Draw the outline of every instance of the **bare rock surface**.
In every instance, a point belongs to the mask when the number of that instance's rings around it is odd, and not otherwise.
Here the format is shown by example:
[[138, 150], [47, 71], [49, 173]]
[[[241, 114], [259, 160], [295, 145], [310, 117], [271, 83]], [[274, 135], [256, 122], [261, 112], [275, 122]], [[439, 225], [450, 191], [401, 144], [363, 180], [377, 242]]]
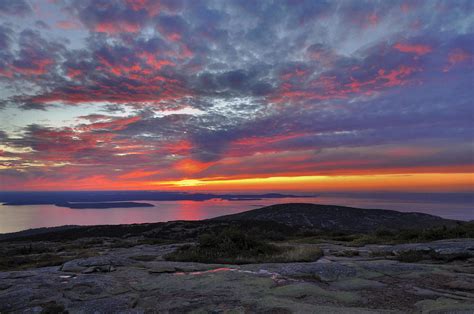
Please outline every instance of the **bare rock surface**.
[[[470, 259], [441, 264], [422, 261], [418, 263], [405, 263], [386, 256], [376, 256], [370, 252], [393, 252], [409, 250], [434, 250], [441, 254], [464, 253], [473, 251], [473, 239], [460, 240], [448, 240], [419, 244], [349, 247], [329, 242], [319, 244], [325, 251], [325, 257], [312, 262], [233, 265], [190, 263], [165, 261], [163, 256], [176, 249], [180, 245], [140, 245], [124, 248], [104, 248], [98, 256], [74, 259], [61, 265], [18, 271], [0, 272], [0, 313], [67, 312], [72, 313], [139, 313], [160, 312], [181, 313], [185, 312], [204, 313], [436, 313], [474, 313], [474, 262]], [[333, 253], [343, 250], [356, 250], [358, 254], [343, 258]]]

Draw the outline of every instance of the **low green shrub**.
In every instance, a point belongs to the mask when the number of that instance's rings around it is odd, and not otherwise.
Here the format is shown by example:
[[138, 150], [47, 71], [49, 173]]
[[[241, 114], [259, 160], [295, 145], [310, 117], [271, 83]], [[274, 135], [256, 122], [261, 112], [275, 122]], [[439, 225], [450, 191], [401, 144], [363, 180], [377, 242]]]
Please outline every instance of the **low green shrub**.
[[323, 254], [321, 249], [313, 246], [294, 246], [290, 245], [286, 246], [271, 244], [251, 236], [235, 228], [228, 228], [216, 234], [209, 233], [201, 235], [198, 240], [198, 245], [184, 245], [177, 250], [165, 256], [166, 260], [211, 263], [231, 263], [236, 264], [266, 262], [310, 261], [317, 260]]

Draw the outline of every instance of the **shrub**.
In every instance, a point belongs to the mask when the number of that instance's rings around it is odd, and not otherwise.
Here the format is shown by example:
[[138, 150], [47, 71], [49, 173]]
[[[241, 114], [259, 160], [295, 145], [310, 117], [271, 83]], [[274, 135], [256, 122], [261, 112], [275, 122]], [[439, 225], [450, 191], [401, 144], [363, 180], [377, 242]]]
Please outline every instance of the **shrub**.
[[277, 246], [259, 241], [236, 229], [232, 228], [228, 228], [217, 234], [204, 234], [199, 237], [197, 246], [183, 246], [176, 251], [167, 255], [166, 259], [171, 260], [206, 262], [223, 262], [230, 259], [235, 260], [269, 254], [274, 254], [281, 251]]
[[380, 237], [392, 237], [394, 236], [394, 232], [393, 231], [381, 228], [382, 229], [377, 229], [375, 232], [375, 236]]
[[324, 253], [319, 248], [312, 246], [279, 246], [259, 240], [235, 228], [228, 228], [217, 234], [204, 234], [199, 237], [198, 244], [193, 246], [189, 245], [183, 246], [176, 251], [165, 256], [165, 259], [177, 261], [188, 261], [210, 263], [230, 263], [241, 264], [246, 263], [269, 262], [308, 261], [313, 261], [319, 258]]

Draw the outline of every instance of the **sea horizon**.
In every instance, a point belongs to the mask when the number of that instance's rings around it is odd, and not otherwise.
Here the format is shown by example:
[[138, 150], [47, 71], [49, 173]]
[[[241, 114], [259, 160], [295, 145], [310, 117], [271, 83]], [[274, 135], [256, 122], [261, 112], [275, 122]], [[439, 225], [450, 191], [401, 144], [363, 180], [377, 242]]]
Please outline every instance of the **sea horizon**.
[[[212, 218], [224, 215], [237, 213], [276, 204], [289, 203], [307, 203], [365, 208], [394, 210], [404, 212], [416, 212], [425, 213], [448, 219], [468, 221], [474, 220], [474, 194], [465, 192], [434, 193], [380, 192], [345, 192], [311, 193], [318, 196], [269, 198], [242, 200], [230, 200], [215, 198], [204, 200], [133, 200], [137, 202], [153, 204], [153, 207], [110, 208], [102, 209], [75, 209], [60, 207], [50, 204], [24, 205], [0, 205], [0, 234], [45, 227], [56, 227], [66, 225], [107, 225], [162, 222], [178, 220], [200, 220]], [[88, 191], [96, 193], [123, 192], [128, 191]], [[49, 192], [47, 193], [83, 193], [85, 192]], [[19, 193], [33, 193], [31, 192], [15, 192]]]

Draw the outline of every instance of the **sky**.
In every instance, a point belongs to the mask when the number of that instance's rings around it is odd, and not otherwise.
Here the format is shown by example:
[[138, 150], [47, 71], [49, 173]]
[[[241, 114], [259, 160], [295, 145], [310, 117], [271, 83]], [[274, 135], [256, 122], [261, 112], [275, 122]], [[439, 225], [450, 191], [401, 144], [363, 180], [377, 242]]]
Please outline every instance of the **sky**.
[[474, 108], [474, 1], [361, 1], [283, 0], [279, 1], [81, 0], [0, 0], [0, 190], [117, 190], [122, 189], [208, 191], [472, 191], [474, 187]]

